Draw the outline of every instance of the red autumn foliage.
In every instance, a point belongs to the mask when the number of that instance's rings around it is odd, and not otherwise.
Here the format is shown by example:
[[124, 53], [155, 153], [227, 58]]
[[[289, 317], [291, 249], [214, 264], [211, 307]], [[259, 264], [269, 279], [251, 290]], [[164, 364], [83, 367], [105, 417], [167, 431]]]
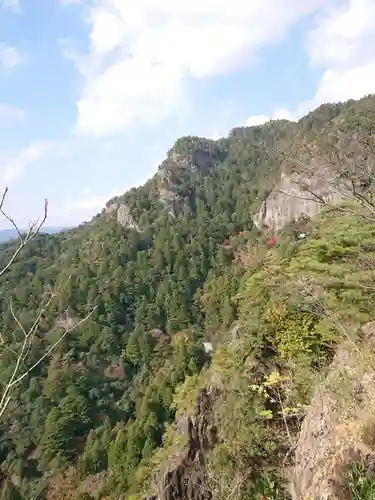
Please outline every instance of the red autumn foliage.
[[277, 241], [276, 238], [272, 238], [267, 241], [267, 246], [268, 248], [272, 248], [276, 245]]

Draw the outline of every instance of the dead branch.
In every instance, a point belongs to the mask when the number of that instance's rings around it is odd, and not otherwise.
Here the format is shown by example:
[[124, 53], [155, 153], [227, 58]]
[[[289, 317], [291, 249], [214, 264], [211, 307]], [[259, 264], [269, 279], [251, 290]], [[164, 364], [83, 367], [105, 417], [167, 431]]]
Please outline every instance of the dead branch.
[[6, 265], [0, 270], [0, 276], [2, 276], [11, 266], [17, 258], [22, 250], [40, 231], [42, 227], [47, 219], [48, 213], [48, 201], [49, 200], [45, 199], [44, 206], [44, 213], [43, 217], [40, 222], [39, 219], [29, 224], [28, 232], [23, 237], [16, 223], [13, 218], [6, 213], [3, 208], [8, 191], [8, 188], [5, 188], [4, 192], [1, 198], [0, 205], [0, 212], [11, 224], [15, 229], [20, 238], [20, 242], [18, 247], [13, 254]]
[[[18, 317], [14, 309], [12, 299], [9, 300], [9, 309], [15, 323], [24, 336], [18, 351], [9, 346], [7, 340], [0, 331], [0, 348], [3, 352], [7, 351], [15, 360], [8, 381], [2, 381], [3, 386], [2, 393], [0, 393], [0, 418], [3, 415], [11, 399], [11, 394], [14, 387], [18, 384], [49, 356], [68, 334], [88, 320], [90, 316], [95, 312], [96, 306], [82, 319], [70, 327], [66, 327], [64, 332], [59, 337], [38, 359], [33, 365], [27, 368], [22, 368], [28, 356], [33, 343], [34, 338], [45, 314], [55, 298], [59, 296], [66, 287], [72, 276], [69, 276], [62, 285], [58, 286], [56, 290], [52, 290], [49, 286], [49, 296], [40, 306], [33, 323], [27, 330]], [[20, 254], [22, 250], [40, 231], [47, 218], [48, 212], [48, 201], [45, 200], [43, 217], [41, 221], [37, 221], [30, 223], [28, 231], [24, 237], [13, 218], [4, 211], [4, 204], [8, 191], [7, 187], [0, 199], [0, 212], [12, 225], [15, 229], [20, 239], [19, 245], [8, 261], [0, 271], [0, 276], [7, 272]]]
[[0, 401], [0, 417], [2, 416], [10, 401], [10, 394], [11, 390], [36, 368], [44, 359], [46, 359], [68, 334], [88, 320], [89, 318], [94, 312], [97, 306], [95, 306], [87, 315], [72, 327], [65, 330], [63, 334], [59, 336], [58, 340], [31, 366], [22, 373], [20, 373], [20, 368], [21, 362], [24, 358], [24, 353], [29, 344], [29, 336], [33, 334], [33, 326], [26, 335], [19, 352], [15, 366], [8, 382], [7, 382]]
[[253, 472], [251, 467], [245, 472], [236, 471], [234, 477], [225, 477], [225, 475], [221, 475], [217, 479], [218, 474], [213, 472], [208, 463], [202, 473], [204, 480], [202, 486], [210, 497], [226, 500], [232, 499], [237, 492], [250, 477]]

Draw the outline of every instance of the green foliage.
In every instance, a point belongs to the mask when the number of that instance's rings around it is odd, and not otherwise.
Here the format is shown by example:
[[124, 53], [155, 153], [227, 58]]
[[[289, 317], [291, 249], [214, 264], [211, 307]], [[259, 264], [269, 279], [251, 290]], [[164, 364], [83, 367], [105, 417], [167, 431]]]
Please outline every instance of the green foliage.
[[282, 485], [283, 481], [278, 474], [265, 472], [260, 474], [255, 481], [254, 484], [249, 493], [249, 499], [254, 500], [264, 499], [271, 500], [285, 500], [288, 496], [287, 492]]
[[[285, 494], [283, 480], [277, 472], [289, 452], [311, 393], [312, 381], [331, 358], [337, 343], [344, 337], [351, 338], [360, 323], [374, 318], [375, 225], [333, 210], [312, 223], [313, 230], [307, 241], [295, 241], [290, 228], [280, 235], [279, 248], [268, 250], [263, 237], [253, 226], [252, 216], [277, 180], [285, 154], [303, 155], [301, 140], [328, 153], [332, 147], [341, 148], [336, 127], [348, 134], [360, 127], [366, 137], [375, 121], [373, 98], [354, 103], [323, 106], [297, 123], [276, 120], [261, 127], [238, 127], [218, 142], [192, 136], [178, 139], [156, 176], [142, 186], [108, 202], [108, 209], [74, 230], [52, 236], [39, 235], [25, 248], [19, 260], [0, 279], [0, 289], [7, 300], [0, 300], [0, 330], [10, 349], [1, 351], [0, 380], [7, 380], [14, 363], [14, 351], [24, 336], [8, 308], [10, 298], [19, 320], [26, 328], [32, 325], [49, 288], [72, 277], [44, 314], [22, 367], [27, 370], [59, 336], [61, 322], [83, 318], [94, 305], [98, 307], [88, 321], [64, 338], [52, 356], [47, 358], [14, 390], [12, 402], [2, 420], [0, 431], [0, 470], [20, 480], [20, 496], [30, 499], [40, 484], [56, 473], [73, 467], [76, 484], [105, 471], [107, 480], [102, 489], [104, 494], [137, 498], [150, 484], [154, 472], [165, 470], [171, 455], [186, 444], [175, 422], [184, 415], [194, 413], [197, 390], [210, 383], [220, 388], [214, 410], [220, 442], [207, 457], [214, 485], [221, 479], [221, 495], [231, 491], [239, 476], [243, 480], [232, 500], [265, 497], [279, 499]], [[111, 210], [114, 203], [125, 204], [140, 229], [124, 228]], [[15, 249], [13, 242], [0, 246], [0, 269]], [[212, 359], [206, 355], [201, 342], [215, 339]]]
[[239, 285], [239, 279], [242, 273], [240, 268], [234, 265], [227, 268], [218, 276], [208, 276], [207, 280], [204, 285], [200, 299], [201, 304], [205, 319], [205, 329], [210, 332], [214, 332], [220, 329], [228, 329], [235, 319], [237, 315], [236, 304], [233, 298], [237, 293]]
[[22, 500], [22, 497], [18, 491], [14, 486], [11, 481], [7, 479], [8, 480], [5, 480], [1, 487], [0, 498], [2, 500]]
[[359, 463], [355, 463], [351, 465], [351, 469], [347, 474], [346, 480], [348, 489], [352, 499], [355, 500], [371, 500], [375, 499], [375, 479], [368, 477], [368, 476], [364, 468], [363, 464]]
[[330, 331], [326, 332], [319, 327], [319, 317], [309, 312], [299, 311], [288, 311], [282, 305], [278, 308], [277, 305], [270, 308], [265, 315], [268, 328], [267, 337], [282, 359], [296, 359], [300, 357], [310, 360], [311, 363], [316, 363], [320, 361], [321, 356], [326, 354], [335, 339], [334, 332]]

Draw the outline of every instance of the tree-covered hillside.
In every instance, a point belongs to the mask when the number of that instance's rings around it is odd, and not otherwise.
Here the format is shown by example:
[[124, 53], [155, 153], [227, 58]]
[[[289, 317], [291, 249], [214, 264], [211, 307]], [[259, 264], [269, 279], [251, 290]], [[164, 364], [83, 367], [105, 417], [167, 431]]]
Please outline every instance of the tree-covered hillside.
[[[0, 230], [0, 243], [6, 242], [12, 239], [16, 239], [18, 238], [18, 234], [16, 230], [14, 229], [4, 229]], [[64, 230], [68, 230], [70, 228], [60, 227], [54, 227], [50, 226], [52, 227], [43, 227], [43, 233], [54, 234]]]
[[[211, 404], [209, 423], [216, 435], [201, 452], [195, 476], [199, 491], [192, 499], [288, 499], [286, 468], [293, 463], [293, 447], [316, 381], [322, 376], [343, 336], [354, 336], [360, 324], [374, 319], [373, 256], [372, 171], [375, 159], [362, 146], [353, 157], [352, 144], [375, 140], [375, 96], [356, 102], [322, 106], [296, 123], [278, 120], [259, 127], [233, 129], [228, 137], [216, 141], [195, 137], [179, 138], [154, 177], [141, 187], [109, 201], [101, 213], [80, 227], [54, 235], [38, 234], [24, 247], [10, 267], [6, 267], [18, 245], [13, 241], [0, 246], [0, 281], [0, 380], [6, 388], [15, 368], [28, 375], [12, 386], [9, 403], [0, 418], [0, 468], [1, 498], [49, 499], [136, 498], [158, 494], [163, 498], [185, 498], [182, 493], [159, 491], [166, 471], [174, 471], [188, 444], [181, 429], [182, 420], [196, 411], [196, 401], [205, 389]], [[348, 206], [337, 210], [328, 206], [317, 219], [290, 221], [271, 245], [268, 233], [252, 224], [255, 213], [279, 180], [282, 165], [291, 158], [306, 163], [306, 154], [325, 159], [333, 149], [356, 164], [366, 165], [368, 178], [356, 195], [343, 200]], [[213, 356], [204, 349], [204, 341], [213, 343]], [[298, 242], [296, 235], [304, 230], [309, 236]], [[199, 412], [192, 421], [199, 421]]]

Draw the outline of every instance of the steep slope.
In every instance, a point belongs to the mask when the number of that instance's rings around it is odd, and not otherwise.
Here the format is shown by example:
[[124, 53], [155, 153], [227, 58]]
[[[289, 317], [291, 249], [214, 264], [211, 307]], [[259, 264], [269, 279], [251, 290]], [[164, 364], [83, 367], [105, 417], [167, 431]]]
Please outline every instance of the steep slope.
[[[215, 161], [226, 160], [210, 170], [187, 169], [181, 173], [170, 159], [183, 154], [190, 158], [192, 148], [201, 148], [200, 139], [190, 138], [178, 141], [160, 170], [172, 169], [174, 183], [169, 186], [182, 201], [177, 217], [164, 205], [160, 192], [162, 186], [160, 172], [144, 186], [108, 203], [107, 208], [90, 222], [65, 234], [39, 237], [23, 252], [22, 257], [2, 279], [4, 290], [25, 330], [33, 324], [41, 300], [46, 300], [46, 284], [66, 283], [46, 313], [34, 339], [34, 345], [26, 366], [30, 366], [59, 335], [56, 319], [77, 321], [96, 305], [95, 313], [61, 342], [53, 357], [40, 364], [30, 379], [26, 378], [15, 390], [14, 401], [21, 399], [26, 404], [10, 405], [4, 420], [2, 466], [15, 480], [25, 496], [31, 496], [48, 483], [48, 475], [72, 464], [76, 464], [76, 480], [109, 470], [114, 484], [108, 486], [109, 490], [127, 491], [138, 466], [151, 455], [153, 449], [160, 445], [165, 424], [173, 419], [174, 411], [170, 406], [175, 388], [186, 376], [199, 372], [205, 360], [202, 325], [203, 319], [196, 295], [204, 283], [209, 272], [216, 273], [231, 262], [233, 250], [220, 245], [234, 233], [251, 230], [253, 193], [256, 188], [255, 179], [262, 179], [265, 173], [254, 170], [265, 150], [256, 146], [257, 139], [277, 141], [277, 131], [294, 127], [284, 123], [275, 124], [264, 129], [244, 129], [234, 140], [236, 149], [226, 152], [227, 142], [215, 154]], [[14, 332], [14, 347], [19, 347], [22, 335], [9, 309], [9, 301], [1, 301], [2, 332]], [[12, 351], [3, 352], [2, 375], [5, 380], [14, 362]], [[119, 220], [119, 207], [124, 207], [137, 226]], [[8, 244], [0, 255], [2, 263], [6, 262], [13, 249]], [[184, 332], [188, 342], [182, 345], [176, 343], [176, 332]], [[195, 207], [186, 202], [186, 189], [194, 196]]]
[[[213, 432], [216, 444], [212, 450], [202, 447], [206, 457], [200, 460], [200, 494], [183, 498], [206, 498], [208, 490], [214, 499], [239, 498], [301, 499], [306, 495], [315, 500], [332, 497], [323, 495], [327, 484], [333, 485], [336, 471], [340, 491], [338, 498], [351, 498], [346, 488], [344, 474], [361, 456], [369, 462], [369, 455], [374, 452], [369, 438], [360, 437], [361, 431], [372, 437], [375, 413], [372, 402], [364, 395], [372, 390], [373, 354], [357, 334], [360, 325], [372, 319], [375, 294], [373, 271], [375, 263], [374, 247], [371, 243], [375, 234], [375, 226], [355, 218], [342, 218], [340, 210], [323, 215], [316, 223], [313, 235], [307, 241], [295, 241], [286, 235], [279, 249], [259, 250], [244, 273], [234, 300], [238, 303], [238, 319], [235, 338], [230, 334], [214, 352], [211, 365], [197, 377], [187, 380], [176, 394], [177, 420], [165, 432], [164, 449], [157, 451], [143, 479], [144, 492], [155, 491], [160, 499], [180, 497], [167, 495], [173, 487], [169, 479], [185, 465], [185, 471], [189, 471], [183, 455], [190, 447], [190, 435], [182, 424], [183, 418], [197, 422], [208, 418], [211, 431], [199, 439], [204, 443]], [[331, 360], [337, 345], [341, 345], [331, 369], [331, 376], [319, 393], [334, 404], [320, 404], [318, 394], [309, 406], [314, 391]], [[211, 395], [211, 408], [199, 411], [200, 393], [206, 390]], [[356, 422], [357, 450], [350, 450], [354, 443], [344, 425]], [[360, 381], [363, 400], [355, 399], [355, 380]], [[184, 491], [189, 491], [196, 483], [196, 475], [190, 474]], [[361, 438], [367, 442], [367, 454], [360, 448]], [[344, 458], [339, 454], [342, 450], [348, 451]], [[296, 449], [297, 465], [293, 462]], [[337, 469], [342, 458], [343, 466]]]
[[375, 100], [371, 96], [358, 102], [351, 101], [345, 104], [324, 105], [300, 121], [300, 127], [291, 146], [285, 153], [280, 169], [280, 178], [271, 192], [263, 202], [254, 219], [256, 226], [274, 233], [281, 229], [287, 224], [302, 215], [312, 217], [318, 213], [324, 205], [335, 205], [341, 200], [355, 197], [359, 200], [361, 189], [373, 191], [373, 176], [372, 167], [375, 156], [375, 146], [371, 138], [375, 116]]
[[[96, 306], [91, 318], [64, 337], [53, 352], [16, 386], [7, 410], [0, 423], [0, 458], [3, 480], [29, 499], [42, 490], [46, 498], [128, 498], [159, 494], [161, 498], [201, 498], [221, 498], [235, 490], [231, 498], [243, 498], [244, 491], [271, 491], [285, 499], [284, 458], [292, 459], [290, 436], [296, 437], [303, 412], [299, 409], [310, 401], [311, 381], [331, 358], [340, 334], [324, 315], [298, 303], [291, 282], [303, 283], [306, 272], [314, 278], [314, 289], [329, 288], [328, 305], [350, 325], [372, 320], [373, 296], [339, 284], [349, 270], [356, 284], [368, 286], [369, 275], [357, 275], [350, 256], [359, 251], [371, 262], [373, 229], [361, 218], [360, 240], [356, 241], [350, 228], [357, 222], [341, 212], [310, 224], [316, 233], [307, 244], [295, 241], [293, 217], [304, 210], [287, 210], [279, 249], [269, 250], [265, 244], [266, 236], [253, 227], [253, 217], [278, 183], [286, 164], [315, 165], [302, 161], [306, 144], [316, 159], [326, 157], [324, 138], [337, 130], [352, 131], [355, 122], [360, 136], [365, 138], [375, 123], [371, 113], [374, 96], [361, 101], [322, 107], [297, 124], [279, 120], [259, 127], [233, 129], [228, 137], [215, 142], [193, 136], [178, 140], [155, 176], [143, 186], [114, 199], [92, 221], [64, 234], [39, 236], [22, 252], [22, 257], [1, 278], [0, 329], [7, 346], [1, 350], [0, 378], [7, 381], [23, 338], [22, 328], [31, 328], [41, 304], [48, 301], [49, 287], [65, 284], [45, 311], [22, 365], [27, 371], [61, 335], [63, 325], [77, 322]], [[8, 243], [0, 248], [0, 269], [8, 259], [15, 247]], [[208, 339], [215, 345], [212, 362], [202, 343]], [[286, 419], [280, 407], [293, 408], [296, 401], [300, 406]], [[342, 269], [333, 258], [337, 255], [345, 259]], [[321, 274], [333, 283], [320, 282]]]
[[[325, 381], [318, 389], [306, 414], [296, 446], [295, 463], [291, 477], [291, 490], [295, 499], [299, 499], [304, 495], [313, 498], [330, 498], [338, 500], [351, 497], [345, 483], [345, 476], [353, 466], [353, 463], [364, 463], [374, 476], [373, 464], [375, 457], [373, 434], [375, 413], [374, 406], [374, 342], [375, 324], [371, 322], [363, 327], [358, 345], [353, 349], [353, 342], [343, 342], [336, 354]], [[361, 498], [372, 498], [369, 493]]]

